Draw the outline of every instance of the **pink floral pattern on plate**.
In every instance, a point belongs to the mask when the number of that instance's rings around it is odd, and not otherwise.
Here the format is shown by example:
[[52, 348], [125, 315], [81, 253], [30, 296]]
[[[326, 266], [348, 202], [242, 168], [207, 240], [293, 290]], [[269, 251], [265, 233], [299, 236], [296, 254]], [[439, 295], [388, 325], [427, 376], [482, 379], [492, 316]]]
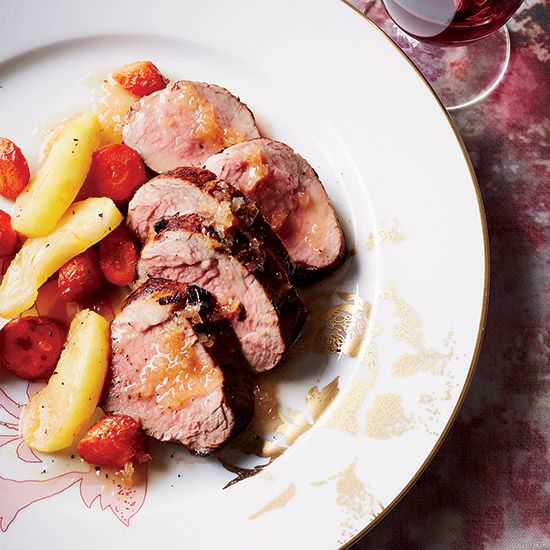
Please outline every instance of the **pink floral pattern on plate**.
[[[97, 499], [102, 510], [110, 509], [114, 516], [125, 525], [129, 526], [131, 519], [142, 509], [147, 493], [147, 466], [143, 464], [136, 467], [136, 484], [132, 487], [125, 487], [106, 474], [98, 472], [92, 467], [87, 471], [69, 471], [47, 479], [10, 479], [0, 475], [0, 531], [5, 532], [10, 526], [22, 510], [39, 501], [53, 497], [67, 490], [74, 485], [79, 485], [81, 499], [89, 509]], [[0, 428], [5, 433], [0, 433], [0, 447], [13, 446], [17, 459], [26, 463], [43, 463], [42, 459], [29, 448], [18, 434], [18, 425], [23, 407], [0, 389]], [[42, 384], [30, 383], [27, 390], [28, 397], [41, 388]]]

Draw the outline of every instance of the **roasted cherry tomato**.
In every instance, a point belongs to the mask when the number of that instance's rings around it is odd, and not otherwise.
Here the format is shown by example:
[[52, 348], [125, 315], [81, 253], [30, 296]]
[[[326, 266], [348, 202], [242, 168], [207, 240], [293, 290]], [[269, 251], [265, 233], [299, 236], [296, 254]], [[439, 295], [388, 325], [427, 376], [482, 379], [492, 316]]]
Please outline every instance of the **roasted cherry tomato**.
[[61, 295], [65, 300], [70, 301], [78, 300], [100, 289], [107, 282], [99, 265], [97, 249], [91, 248], [70, 260], [60, 268], [58, 275], [58, 287]]
[[99, 245], [99, 263], [105, 277], [110, 282], [119, 286], [126, 286], [134, 281], [136, 273], [136, 265], [138, 258], [138, 248], [129, 231], [123, 226], [118, 226], [115, 230], [104, 238]]
[[29, 380], [46, 379], [50, 377], [54, 371], [66, 339], [67, 331], [60, 323], [50, 318], [29, 316], [15, 319], [7, 323], [0, 331], [0, 362], [10, 371], [18, 377]]
[[113, 76], [114, 80], [127, 90], [137, 96], [141, 97], [165, 88], [169, 81], [158, 69], [151, 61], [139, 61], [122, 67], [113, 72]]
[[142, 158], [135, 150], [124, 144], [108, 144], [98, 149], [93, 155], [91, 167], [84, 184], [77, 199], [84, 199], [90, 197], [108, 197], [118, 204], [125, 203], [132, 197], [134, 193], [146, 180], [146, 172]]
[[14, 200], [28, 183], [30, 176], [29, 166], [25, 157], [18, 146], [10, 140], [6, 138], [0, 138], [0, 194], [9, 199]]
[[17, 252], [20, 244], [18, 235], [11, 225], [11, 216], [0, 209], [0, 258], [11, 256]]
[[130, 416], [116, 414], [105, 416], [93, 425], [78, 444], [77, 450], [82, 459], [95, 466], [115, 470], [123, 470], [127, 464], [144, 462], [150, 459], [145, 449], [145, 438], [141, 428], [141, 423]]

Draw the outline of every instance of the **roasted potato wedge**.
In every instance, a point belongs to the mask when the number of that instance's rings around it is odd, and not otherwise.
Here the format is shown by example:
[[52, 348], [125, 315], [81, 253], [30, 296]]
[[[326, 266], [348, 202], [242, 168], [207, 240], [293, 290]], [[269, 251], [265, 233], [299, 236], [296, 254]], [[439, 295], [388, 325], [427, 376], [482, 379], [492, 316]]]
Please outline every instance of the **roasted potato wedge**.
[[100, 144], [100, 122], [94, 113], [89, 112], [76, 117], [68, 122], [63, 132], [55, 142], [41, 169], [16, 199], [12, 226], [19, 232], [29, 237], [39, 237], [49, 234], [54, 228], [76, 197], [85, 180], [91, 165], [92, 155]]
[[109, 324], [104, 318], [90, 310], [83, 310], [76, 315], [71, 324], [66, 344], [55, 370], [46, 387], [32, 396], [24, 411], [21, 423], [21, 433], [24, 440], [32, 449], [44, 452], [53, 452], [70, 447], [76, 437], [91, 419], [99, 401], [107, 371], [110, 347]]
[[40, 287], [66, 262], [101, 240], [121, 223], [123, 217], [110, 198], [91, 198], [74, 204], [62, 218], [53, 232], [47, 236], [28, 239], [12, 261], [0, 286], [0, 317], [9, 318], [18, 315], [32, 306], [36, 299]]

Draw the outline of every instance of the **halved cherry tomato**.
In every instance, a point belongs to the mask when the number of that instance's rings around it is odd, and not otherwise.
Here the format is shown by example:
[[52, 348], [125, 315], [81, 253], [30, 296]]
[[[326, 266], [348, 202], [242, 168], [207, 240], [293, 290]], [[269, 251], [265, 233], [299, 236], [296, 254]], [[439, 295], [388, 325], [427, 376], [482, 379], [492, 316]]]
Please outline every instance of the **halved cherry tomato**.
[[95, 466], [115, 470], [123, 470], [127, 464], [144, 462], [150, 459], [145, 449], [145, 438], [141, 428], [141, 423], [128, 415], [106, 415], [92, 426], [77, 446], [77, 451], [82, 459]]
[[9, 199], [14, 200], [28, 183], [30, 176], [29, 166], [25, 157], [19, 147], [9, 139], [0, 137], [0, 194]]
[[11, 216], [0, 209], [0, 258], [14, 255], [18, 251], [20, 243], [18, 235], [11, 225]]
[[58, 275], [58, 287], [61, 295], [65, 300], [70, 301], [78, 300], [98, 290], [105, 285], [106, 281], [98, 261], [98, 253], [95, 248], [91, 248], [70, 260], [60, 268]]
[[135, 150], [124, 144], [109, 144], [100, 148], [93, 154], [91, 167], [84, 184], [78, 196], [79, 200], [90, 197], [108, 197], [118, 204], [126, 202], [132, 197], [134, 193], [146, 180], [146, 172], [142, 158]]
[[110, 282], [119, 286], [126, 286], [134, 281], [136, 273], [136, 265], [138, 258], [138, 248], [129, 231], [123, 226], [118, 226], [115, 230], [104, 238], [99, 245], [99, 263], [105, 277]]
[[131, 93], [140, 97], [144, 96], [165, 88], [169, 81], [151, 61], [139, 61], [121, 67], [112, 73], [114, 80]]
[[29, 316], [15, 319], [7, 323], [0, 331], [0, 362], [10, 371], [18, 377], [29, 380], [46, 379], [50, 377], [54, 371], [66, 339], [67, 331], [60, 323], [50, 318]]

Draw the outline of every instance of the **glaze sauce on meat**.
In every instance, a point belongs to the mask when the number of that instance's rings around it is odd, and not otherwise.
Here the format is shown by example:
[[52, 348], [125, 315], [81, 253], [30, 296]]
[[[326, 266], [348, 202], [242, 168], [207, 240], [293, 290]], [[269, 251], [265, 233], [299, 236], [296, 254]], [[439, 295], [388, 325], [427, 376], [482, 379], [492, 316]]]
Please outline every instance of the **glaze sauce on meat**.
[[167, 408], [177, 408], [191, 400], [205, 395], [221, 385], [222, 379], [220, 370], [214, 367], [211, 362], [200, 356], [200, 352], [194, 344], [196, 339], [192, 334], [186, 342], [182, 338], [185, 328], [182, 317], [176, 312], [172, 321], [165, 325], [159, 332], [159, 340], [156, 346], [156, 353], [150, 357], [142, 369], [138, 381], [131, 384], [123, 390], [131, 397], [154, 398], [159, 406]]

